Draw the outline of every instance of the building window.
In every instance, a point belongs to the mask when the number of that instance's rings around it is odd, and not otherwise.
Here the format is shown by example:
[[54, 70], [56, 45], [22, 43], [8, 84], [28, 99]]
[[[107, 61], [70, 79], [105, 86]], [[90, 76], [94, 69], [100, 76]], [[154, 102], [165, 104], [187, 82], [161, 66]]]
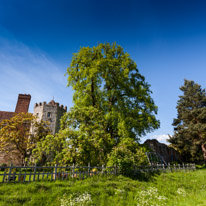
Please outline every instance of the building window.
[[51, 112], [48, 112], [47, 116], [48, 118], [51, 117]]

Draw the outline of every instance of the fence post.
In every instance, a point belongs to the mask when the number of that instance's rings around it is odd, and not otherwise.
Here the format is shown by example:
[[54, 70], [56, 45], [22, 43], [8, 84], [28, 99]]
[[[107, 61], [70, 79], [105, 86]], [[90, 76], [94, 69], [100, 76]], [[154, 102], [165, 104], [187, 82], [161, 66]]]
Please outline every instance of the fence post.
[[29, 182], [31, 182], [31, 172], [30, 170], [29, 178]]
[[192, 164], [192, 169], [195, 170], [196, 170], [196, 165], [194, 164], [196, 163]]
[[8, 183], [10, 180], [10, 178], [12, 170], [13, 164], [11, 163], [8, 176]]
[[151, 163], [151, 166], [148, 171], [149, 172], [153, 170], [154, 163]]
[[183, 165], [183, 169], [185, 172], [185, 166], [183, 162], [182, 167]]
[[6, 177], [6, 172], [4, 172], [3, 178], [2, 182], [4, 182]]
[[165, 165], [163, 163], [162, 166], [163, 172], [165, 172]]
[[169, 171], [171, 171], [170, 164], [171, 163], [168, 163], [168, 167]]
[[56, 163], [55, 165], [55, 174], [54, 179], [56, 182], [57, 172], [57, 167], [58, 167]]
[[88, 174], [90, 177], [90, 163], [88, 163]]
[[37, 164], [35, 162], [34, 172], [33, 177], [33, 181], [35, 181], [36, 172], [37, 168]]
[[176, 171], [176, 165], [174, 163], [174, 167], [173, 165], [174, 168], [174, 171]]
[[158, 171], [158, 163], [156, 163], [155, 166], [155, 171]]
[[161, 163], [158, 164], [158, 169], [159, 171], [163, 171], [163, 169]]
[[[23, 182], [25, 182], [26, 178], [26, 170], [23, 178]], [[39, 180], [39, 179], [38, 178], [38, 180]]]

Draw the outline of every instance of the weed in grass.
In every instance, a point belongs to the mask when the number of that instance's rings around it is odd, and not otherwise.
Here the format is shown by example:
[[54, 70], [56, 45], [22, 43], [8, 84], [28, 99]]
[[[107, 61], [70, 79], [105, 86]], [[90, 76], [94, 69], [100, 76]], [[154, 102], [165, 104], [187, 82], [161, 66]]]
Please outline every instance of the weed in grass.
[[179, 195], [185, 197], [186, 196], [186, 192], [184, 188], [178, 188], [177, 193]]
[[203, 183], [203, 185], [201, 185], [201, 190], [205, 190], [206, 188], [206, 187]]
[[60, 200], [60, 206], [84, 206], [91, 205], [92, 201], [91, 195], [88, 193], [86, 192], [82, 194], [77, 193], [69, 195], [69, 196], [65, 194], [63, 196]]
[[143, 190], [139, 192], [138, 193], [135, 199], [137, 202], [137, 206], [166, 206], [166, 203], [164, 202], [168, 199], [164, 196], [160, 196], [158, 193], [158, 192], [157, 188], [153, 187], [149, 187], [147, 190]]
[[125, 193], [125, 190], [117, 189], [115, 189], [115, 195], [121, 195]]

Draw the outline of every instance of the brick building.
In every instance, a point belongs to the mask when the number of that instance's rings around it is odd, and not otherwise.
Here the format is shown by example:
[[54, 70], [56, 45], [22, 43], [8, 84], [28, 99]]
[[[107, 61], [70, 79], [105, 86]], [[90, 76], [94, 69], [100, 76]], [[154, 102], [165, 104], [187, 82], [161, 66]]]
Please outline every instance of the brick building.
[[149, 139], [145, 141], [144, 144], [148, 146], [151, 150], [161, 156], [163, 160], [167, 163], [169, 163], [175, 161], [181, 161], [181, 157], [179, 153], [174, 149], [170, 147], [169, 147], [165, 144], [159, 142], [155, 139]]
[[[60, 120], [63, 115], [67, 110], [66, 106], [61, 105], [53, 100], [48, 103], [44, 102], [36, 103], [34, 106], [34, 110], [33, 115], [37, 116], [37, 120], [41, 120], [50, 122], [49, 126], [52, 134], [54, 134], [58, 132], [60, 128]], [[15, 114], [20, 113], [22, 112], [27, 113], [29, 108], [31, 98], [31, 94], [19, 94], [15, 110], [14, 112], [0, 111], [0, 122], [4, 121], [3, 120], [12, 118]], [[0, 164], [4, 163], [8, 164], [21, 165], [22, 163], [22, 159], [17, 151], [15, 151], [11, 153], [0, 153]], [[31, 126], [31, 132], [33, 132], [33, 128]]]
[[26, 113], [28, 112], [30, 102], [31, 98], [31, 95], [30, 94], [26, 95], [28, 94], [20, 94], [19, 93], [18, 98], [15, 111], [13, 112], [4, 111], [0, 111], [0, 122], [1, 122], [6, 119], [9, 119], [15, 115], [15, 114], [23, 112]]
[[[23, 112], [26, 113], [28, 112], [30, 102], [31, 98], [31, 95], [29, 94], [19, 94], [18, 97], [17, 103], [16, 105], [15, 112], [1, 111], [0, 112], [0, 122], [2, 122], [4, 120], [12, 118], [15, 114]], [[20, 165], [22, 161], [21, 160], [20, 153], [19, 155], [18, 151], [14, 151], [11, 153], [1, 153], [0, 151], [0, 164], [4, 163], [9, 164]]]

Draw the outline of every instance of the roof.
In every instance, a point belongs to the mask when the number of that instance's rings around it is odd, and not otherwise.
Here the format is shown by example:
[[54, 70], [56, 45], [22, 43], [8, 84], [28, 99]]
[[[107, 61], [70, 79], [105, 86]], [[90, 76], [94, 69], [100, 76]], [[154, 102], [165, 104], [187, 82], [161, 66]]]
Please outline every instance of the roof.
[[8, 119], [9, 119], [15, 115], [17, 113], [13, 112], [1, 111], [0, 112], [0, 124], [3, 120]]

